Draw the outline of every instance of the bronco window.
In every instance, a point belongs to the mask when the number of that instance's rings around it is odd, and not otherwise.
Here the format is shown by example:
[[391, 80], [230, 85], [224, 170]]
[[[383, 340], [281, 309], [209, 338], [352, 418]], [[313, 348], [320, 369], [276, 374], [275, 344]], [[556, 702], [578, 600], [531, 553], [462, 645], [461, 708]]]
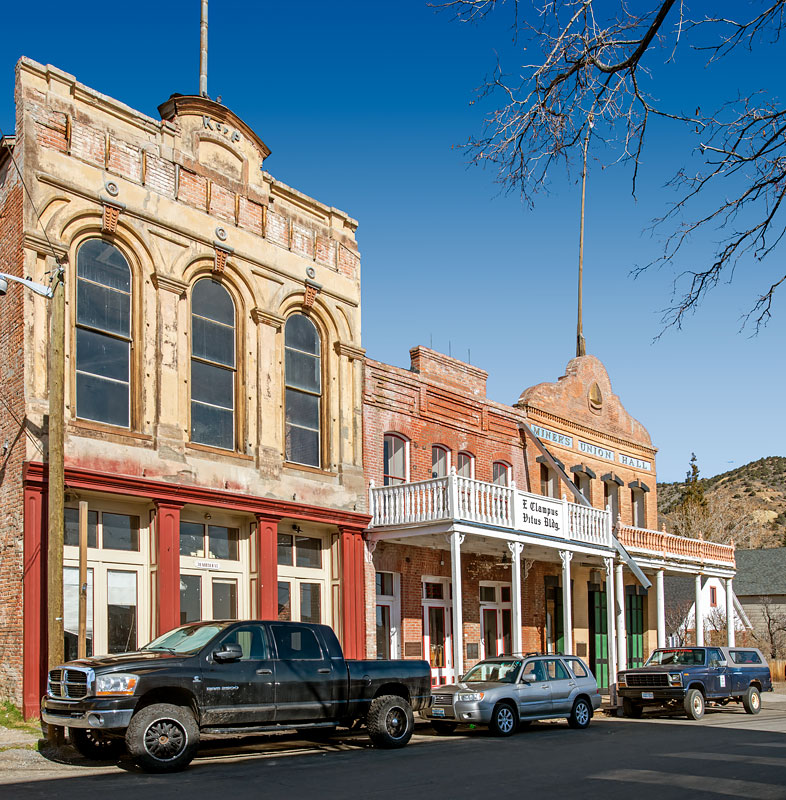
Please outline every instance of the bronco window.
[[704, 649], [683, 648], [679, 649], [673, 649], [655, 650], [646, 663], [647, 666], [654, 665], [666, 665], [699, 666], [704, 665], [705, 653]]
[[762, 662], [758, 653], [751, 650], [731, 650], [729, 652], [732, 662], [736, 664], [761, 664]]

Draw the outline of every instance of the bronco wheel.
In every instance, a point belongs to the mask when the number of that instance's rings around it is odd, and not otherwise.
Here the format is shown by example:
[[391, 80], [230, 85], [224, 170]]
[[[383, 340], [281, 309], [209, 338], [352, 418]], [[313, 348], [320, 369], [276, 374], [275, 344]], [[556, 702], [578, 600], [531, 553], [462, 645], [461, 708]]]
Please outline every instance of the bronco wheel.
[[494, 709], [491, 720], [488, 727], [495, 736], [510, 736], [515, 732], [518, 726], [517, 716], [514, 708], [507, 703], [500, 703]]
[[689, 719], [699, 720], [703, 717], [705, 710], [705, 702], [704, 697], [701, 691], [697, 689], [689, 689], [685, 697], [684, 702], [685, 711]]
[[629, 698], [625, 697], [623, 700], [623, 714], [625, 717], [636, 718], [641, 718], [643, 713], [643, 705], [634, 702]]
[[450, 735], [457, 729], [457, 723], [435, 720], [430, 721], [432, 727], [437, 734], [444, 735]]
[[82, 756], [92, 760], [114, 760], [125, 751], [125, 743], [122, 737], [111, 737], [104, 732], [91, 729], [72, 728], [68, 731], [71, 743]]
[[570, 717], [568, 717], [568, 723], [571, 728], [578, 729], [586, 729], [589, 725], [594, 712], [588, 701], [584, 698], [580, 697], [574, 703]]
[[126, 743], [129, 753], [141, 768], [149, 772], [168, 772], [181, 770], [189, 764], [196, 754], [199, 742], [199, 730], [193, 714], [188, 708], [164, 703], [148, 706], [133, 716], [126, 732]]
[[384, 695], [373, 700], [370, 706], [367, 718], [367, 725], [370, 739], [375, 746], [388, 749], [404, 747], [409, 741], [414, 731], [414, 718], [412, 710], [408, 702], [403, 697], [392, 695]]
[[755, 687], [751, 685], [743, 697], [742, 702], [746, 713], [751, 714], [758, 714], [761, 709], [761, 702], [759, 690]]

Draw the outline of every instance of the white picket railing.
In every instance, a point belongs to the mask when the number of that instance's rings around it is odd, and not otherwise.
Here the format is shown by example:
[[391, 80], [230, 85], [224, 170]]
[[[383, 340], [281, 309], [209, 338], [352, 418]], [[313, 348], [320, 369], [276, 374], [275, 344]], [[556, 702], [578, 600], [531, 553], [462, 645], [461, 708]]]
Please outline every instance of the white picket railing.
[[607, 511], [532, 494], [516, 489], [515, 484], [508, 487], [458, 476], [453, 470], [448, 477], [410, 483], [370, 488], [370, 509], [372, 516], [370, 528], [404, 525], [415, 525], [455, 519], [509, 529], [520, 532], [542, 534], [594, 545], [611, 547], [611, 530], [610, 515]]

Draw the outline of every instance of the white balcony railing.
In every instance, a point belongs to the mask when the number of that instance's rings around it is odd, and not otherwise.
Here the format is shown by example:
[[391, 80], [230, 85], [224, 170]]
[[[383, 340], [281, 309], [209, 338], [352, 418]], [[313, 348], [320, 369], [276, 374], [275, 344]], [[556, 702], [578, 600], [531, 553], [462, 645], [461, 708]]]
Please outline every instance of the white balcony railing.
[[370, 488], [371, 528], [394, 526], [417, 526], [439, 521], [454, 520], [476, 523], [523, 533], [543, 535], [611, 548], [611, 522], [609, 512], [518, 490], [514, 484], [508, 487], [458, 476], [452, 471], [448, 477], [395, 485]]

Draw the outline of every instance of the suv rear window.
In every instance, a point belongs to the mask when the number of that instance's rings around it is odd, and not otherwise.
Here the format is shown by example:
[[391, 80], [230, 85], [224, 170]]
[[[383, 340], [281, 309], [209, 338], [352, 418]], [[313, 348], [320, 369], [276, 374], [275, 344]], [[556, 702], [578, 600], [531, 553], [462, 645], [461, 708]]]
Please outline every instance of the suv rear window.
[[582, 662], [578, 659], [565, 659], [565, 661], [572, 671], [575, 677], [579, 678], [588, 677], [588, 672], [586, 668]]
[[730, 650], [730, 656], [732, 661], [736, 664], [751, 664], [753, 663], [758, 664], [762, 663], [760, 656], [756, 651], [750, 650]]

